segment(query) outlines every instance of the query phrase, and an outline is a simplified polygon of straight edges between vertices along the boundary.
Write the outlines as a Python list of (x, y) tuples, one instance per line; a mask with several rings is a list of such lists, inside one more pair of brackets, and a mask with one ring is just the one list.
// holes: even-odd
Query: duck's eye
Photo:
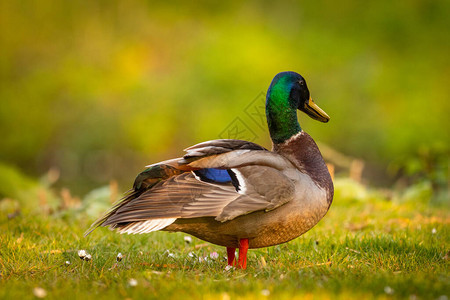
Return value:
[(304, 81), (299, 81), (299, 84), (303, 86), (304, 85)]

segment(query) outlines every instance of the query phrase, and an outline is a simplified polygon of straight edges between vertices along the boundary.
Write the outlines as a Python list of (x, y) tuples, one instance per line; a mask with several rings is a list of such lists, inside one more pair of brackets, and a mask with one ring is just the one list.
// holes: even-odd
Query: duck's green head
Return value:
[(314, 103), (311, 97), (304, 78), (296, 72), (281, 72), (274, 77), (268, 90), (266, 98), (266, 112), (269, 129), (271, 137), (274, 143), (278, 144), (283, 142), (302, 130), (298, 122), (296, 113), (297, 109), (302, 111), (312, 118), (322, 122), (328, 122), (330, 118), (325, 112)]

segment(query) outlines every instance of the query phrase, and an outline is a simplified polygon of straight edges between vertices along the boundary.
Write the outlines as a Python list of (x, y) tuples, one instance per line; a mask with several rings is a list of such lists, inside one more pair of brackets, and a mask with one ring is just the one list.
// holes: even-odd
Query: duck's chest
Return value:
[(317, 186), (311, 179), (303, 178), (296, 186), (296, 192), (294, 200), (282, 206), (272, 212), (268, 212), (260, 216), (260, 220), (259, 225), (253, 228), (257, 229), (250, 241), (250, 247), (255, 248), (271, 246), (287, 242), (303, 234), (317, 224), (324, 216), (328, 210), (329, 206), (327, 199), (328, 195), (326, 190)]

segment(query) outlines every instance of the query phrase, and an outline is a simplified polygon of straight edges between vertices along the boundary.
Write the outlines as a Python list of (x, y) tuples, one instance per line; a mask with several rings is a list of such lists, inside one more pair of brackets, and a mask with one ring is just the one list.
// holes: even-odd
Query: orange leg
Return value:
[(246, 269), (247, 261), (247, 251), (249, 247), (249, 241), (246, 237), (245, 239), (240, 239), (239, 246), (239, 253), (238, 264), (238, 268), (245, 269)]
[(235, 256), (235, 252), (236, 248), (227, 247), (227, 255), (228, 265), (233, 266), (237, 265), (236, 264)]

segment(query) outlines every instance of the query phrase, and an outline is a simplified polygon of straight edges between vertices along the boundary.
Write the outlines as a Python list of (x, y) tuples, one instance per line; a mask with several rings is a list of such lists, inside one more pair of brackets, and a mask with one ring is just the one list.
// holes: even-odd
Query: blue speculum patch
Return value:
[(205, 181), (209, 181), (222, 183), (231, 182), (231, 178), (227, 170), (218, 169), (212, 168), (205, 168), (207, 169), (203, 169), (195, 171), (195, 174)]

